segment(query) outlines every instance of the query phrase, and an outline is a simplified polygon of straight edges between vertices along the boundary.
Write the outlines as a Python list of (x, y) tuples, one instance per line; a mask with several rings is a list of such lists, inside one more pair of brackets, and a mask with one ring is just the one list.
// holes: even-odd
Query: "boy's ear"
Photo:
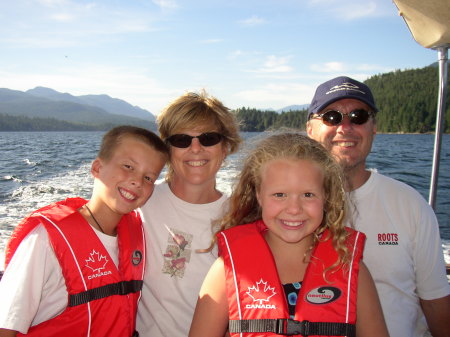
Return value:
[(102, 165), (101, 159), (97, 158), (92, 162), (91, 169), (91, 175), (92, 173), (93, 177), (98, 178), (100, 169), (101, 169)]

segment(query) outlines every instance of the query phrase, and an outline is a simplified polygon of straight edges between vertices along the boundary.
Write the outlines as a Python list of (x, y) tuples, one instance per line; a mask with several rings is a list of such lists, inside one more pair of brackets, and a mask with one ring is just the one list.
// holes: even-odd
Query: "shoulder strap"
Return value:
[(290, 319), (255, 319), (251, 320), (229, 320), (229, 333), (236, 333), (261, 332), (269, 332), (281, 335), (291, 336), (295, 335), (308, 336), (341, 336), (356, 337), (356, 328), (354, 324), (344, 323), (320, 322), (311, 322), (306, 320), (302, 321), (298, 321)]

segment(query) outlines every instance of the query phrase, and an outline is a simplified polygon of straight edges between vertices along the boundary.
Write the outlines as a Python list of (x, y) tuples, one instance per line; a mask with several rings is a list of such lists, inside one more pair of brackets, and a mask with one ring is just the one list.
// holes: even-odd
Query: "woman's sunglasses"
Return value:
[(214, 132), (207, 133), (203, 133), (198, 136), (192, 136), (185, 134), (176, 134), (169, 137), (165, 140), (173, 146), (179, 148), (186, 148), (190, 146), (193, 138), (197, 138), (202, 146), (208, 147), (213, 146), (217, 144), (221, 141), (223, 137), (220, 133)]
[(348, 113), (343, 113), (337, 110), (330, 110), (320, 114), (312, 115), (311, 119), (316, 119), (320, 118), (325, 125), (330, 126), (337, 126), (341, 124), (343, 120), (345, 115), (349, 117), (351, 123), (361, 125), (367, 122), (369, 118), (373, 115), (373, 113), (363, 109), (358, 109), (352, 111)]

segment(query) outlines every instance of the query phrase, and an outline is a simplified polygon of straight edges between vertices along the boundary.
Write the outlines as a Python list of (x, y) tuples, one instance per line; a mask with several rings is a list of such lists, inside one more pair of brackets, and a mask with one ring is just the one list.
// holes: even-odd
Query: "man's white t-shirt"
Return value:
[(448, 281), (446, 275), (442, 247), (437, 220), (432, 209), (418, 192), (408, 185), (377, 173), (373, 171), (368, 181), (362, 186), (349, 194), (353, 213), (352, 222), (357, 230), (364, 232), (367, 237), (364, 253), (363, 260), (369, 269), (374, 280), (378, 291), (388, 329), (391, 337), (420, 337), (428, 335), (426, 321), (420, 306), (419, 299), (430, 300), (447, 296), (450, 292)]

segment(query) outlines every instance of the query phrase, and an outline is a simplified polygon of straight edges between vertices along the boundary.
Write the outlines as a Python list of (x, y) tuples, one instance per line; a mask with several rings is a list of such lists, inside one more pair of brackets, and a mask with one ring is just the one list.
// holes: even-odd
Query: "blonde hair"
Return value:
[[(193, 130), (202, 127), (211, 127), (213, 130), (208, 131), (216, 131), (224, 136), (223, 141), (223, 145), (227, 150), (227, 155), (237, 152), (242, 140), (239, 134), (239, 126), (235, 115), (216, 98), (208, 95), (203, 89), (200, 93), (189, 92), (179, 97), (167, 106), (157, 119), (158, 126), (158, 130), (162, 139), (165, 140), (172, 135), (182, 132), (184, 130)], [(170, 181), (173, 174), (173, 169), (169, 162), (166, 180)]]
[[(324, 175), (324, 189), (325, 193), (324, 214), (322, 222), (314, 233), (313, 243), (307, 253), (320, 241), (327, 241), (331, 236), (334, 249), (338, 252), (339, 257), (335, 264), (328, 269), (336, 267), (349, 261), (348, 250), (345, 242), (347, 234), (343, 221), (345, 214), (345, 194), (343, 186), (343, 176), (342, 169), (327, 150), (314, 140), (298, 133), (284, 133), (272, 135), (260, 141), (245, 159), (243, 167), (229, 201), (229, 210), (218, 222), (221, 231), (236, 226), (253, 222), (262, 218), (262, 210), (257, 200), (256, 193), (260, 189), (261, 181), (261, 170), (263, 165), (271, 161), (284, 158), (297, 160), (309, 160), (318, 164), (322, 168)], [(331, 232), (329, 237), (320, 236), (327, 228)]]

